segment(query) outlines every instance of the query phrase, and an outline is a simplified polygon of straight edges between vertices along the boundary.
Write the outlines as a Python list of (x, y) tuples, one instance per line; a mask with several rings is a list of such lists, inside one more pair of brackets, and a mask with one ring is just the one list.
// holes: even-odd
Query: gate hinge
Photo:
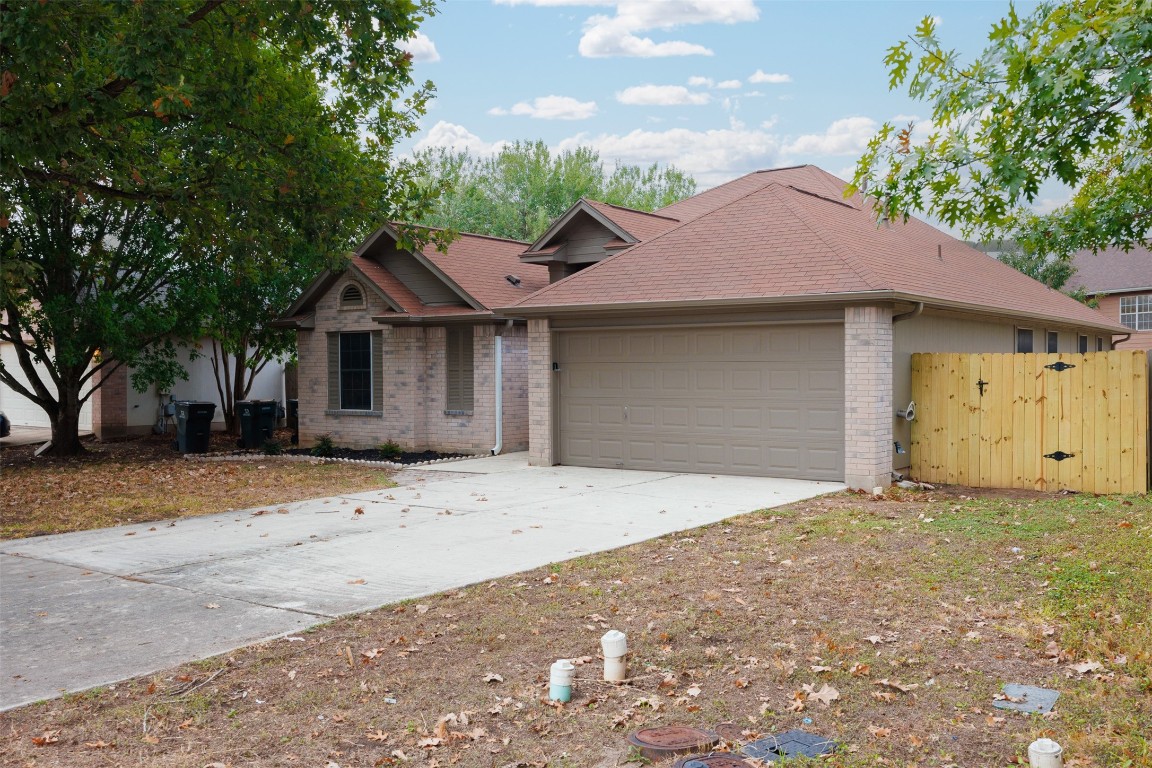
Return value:
[(1056, 460), (1058, 462), (1074, 457), (1077, 454), (1063, 452), (1063, 451), (1058, 450), (1048, 454), (1044, 454), (1043, 458), (1048, 458)]
[(1044, 368), (1053, 370), (1058, 372), (1077, 367), (1073, 364), (1070, 364), (1063, 361), (1058, 361), (1058, 362), (1044, 366)]

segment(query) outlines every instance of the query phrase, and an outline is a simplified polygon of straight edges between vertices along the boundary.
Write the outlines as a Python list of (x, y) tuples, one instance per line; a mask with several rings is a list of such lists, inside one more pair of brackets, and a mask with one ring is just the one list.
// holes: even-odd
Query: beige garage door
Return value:
[(683, 329), (570, 331), (558, 333), (560, 463), (569, 465), (789, 477), (841, 481), (843, 477), (843, 328), (842, 324)]

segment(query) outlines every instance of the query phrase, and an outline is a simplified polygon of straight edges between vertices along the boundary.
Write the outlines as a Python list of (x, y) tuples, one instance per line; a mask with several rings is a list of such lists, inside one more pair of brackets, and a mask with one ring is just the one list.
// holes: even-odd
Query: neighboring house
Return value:
[[(150, 432), (158, 420), (161, 398), (153, 387), (140, 394), (130, 386), (131, 369), (122, 365), (95, 391), (82, 407), (80, 421), (80, 432), (90, 431), (102, 440)], [(165, 395), (163, 402), (173, 399), (210, 401), (217, 405), (213, 423), (214, 428), (223, 430), (224, 420), (214, 374), (208, 357), (196, 356), (189, 350), (182, 353), (182, 362), (189, 376), (188, 381), (176, 381), (170, 398)], [(46, 428), (52, 425), (44, 409), (0, 382), (0, 411), (4, 411), (14, 425)], [(285, 394), (285, 365), (273, 362), (266, 366), (257, 377), (249, 395), (251, 399), (273, 399), (283, 402)], [(27, 385), (27, 379), (19, 364), (13, 344), (0, 341), (0, 353), (6, 370), (13, 373), (21, 383)], [(40, 380), (51, 386), (51, 380), (43, 364), (36, 364)], [(210, 339), (202, 339), (202, 355), (210, 355)], [(169, 423), (166, 427), (171, 430), (175, 427)]]
[(311, 284), (277, 324), (297, 329), (300, 445), (309, 446), (321, 435), (329, 435), (339, 446), (372, 447), (392, 440), (407, 450), (475, 453), (526, 449), (528, 441), (527, 373), (527, 335), (525, 322), (492, 309), (515, 302), (547, 284), (547, 269), (519, 261), (526, 243), (463, 233), (445, 249), (403, 250), (398, 245), (398, 232), (386, 225), (361, 244), (345, 271), (323, 273)]
[(1113, 339), (1118, 348), (1152, 350), (1152, 252), (1146, 247), (1136, 247), (1127, 252), (1119, 249), (1110, 249), (1097, 253), (1082, 251), (1075, 254), (1072, 260), (1076, 271), (1066, 284), (1072, 290), (1083, 289), (1087, 295), (1097, 301), (1099, 310), (1108, 317), (1129, 329), (1130, 339), (1125, 335)]
[(867, 202), (859, 196), (844, 198), (845, 182), (810, 165), (753, 173), (650, 214), (581, 200), (521, 256), (524, 263), (547, 265), (552, 284), (520, 300), (492, 303), (499, 315), (528, 318), (530, 459), (535, 465), (565, 464), (683, 472), (748, 474), (839, 481), (864, 489), (889, 485), (892, 470), (908, 466), (909, 425), (896, 415), (910, 400), (910, 355), (915, 352), (1076, 352), (1083, 336), (1107, 350), (1120, 324), (920, 221), (877, 223)]

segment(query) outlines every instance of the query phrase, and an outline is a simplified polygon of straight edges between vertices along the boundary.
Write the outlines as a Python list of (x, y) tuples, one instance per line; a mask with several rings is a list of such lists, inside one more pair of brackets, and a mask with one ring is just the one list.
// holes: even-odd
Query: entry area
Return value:
[(573, 330), (557, 331), (559, 462), (566, 465), (700, 473), (716, 473), (838, 481), (843, 480), (844, 368), (843, 323), (789, 324), (717, 327)]

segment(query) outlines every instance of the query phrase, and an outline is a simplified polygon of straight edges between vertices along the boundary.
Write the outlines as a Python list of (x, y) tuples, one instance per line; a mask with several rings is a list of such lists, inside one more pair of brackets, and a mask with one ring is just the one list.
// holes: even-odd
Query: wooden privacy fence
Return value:
[(1026, 488), (1049, 491), (1070, 490), (1100, 493), (1145, 493), (1148, 489), (1149, 382), (1147, 354), (1143, 351), (1112, 351), (1086, 354), (977, 354), (921, 353), (912, 355), (912, 390), (917, 409), (911, 435), (912, 476), (923, 481), (983, 487)]

